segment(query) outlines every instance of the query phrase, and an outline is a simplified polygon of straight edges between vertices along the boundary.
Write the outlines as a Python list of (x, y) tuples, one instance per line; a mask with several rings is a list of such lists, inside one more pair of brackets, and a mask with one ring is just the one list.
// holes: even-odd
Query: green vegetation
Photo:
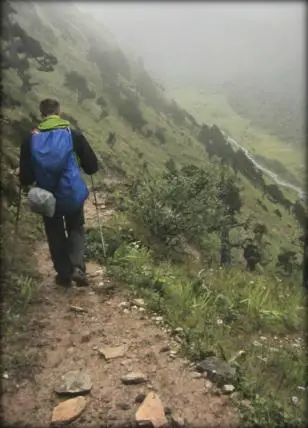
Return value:
[(276, 135), (281, 140), (294, 145), (301, 145), (302, 150), (305, 144), (304, 131), (304, 114), (303, 110), (304, 104), (304, 95), (299, 93), (299, 82), (291, 81), (287, 76), (286, 70), (283, 70), (285, 83), (282, 92), (281, 88), (282, 84), (281, 77), (273, 80), (270, 83), (265, 81), (261, 90), (251, 83), (245, 82), (243, 76), (238, 81), (231, 84), (224, 85), (224, 89), (227, 93), (229, 105), (241, 116), (251, 120), (254, 127), (267, 129), (269, 133)]
[[(223, 130), (260, 159), (264, 165), (272, 167), (274, 172), (293, 183), (297, 185), (303, 186), (305, 173), (305, 166), (303, 160), (303, 146), (297, 145), (287, 144), (279, 138), (279, 134), (266, 132), (264, 128), (258, 123), (254, 123), (248, 118), (232, 107), (222, 90), (200, 89), (190, 88), (171, 88), (170, 92), (181, 105), (189, 110), (196, 118), (201, 123), (205, 122), (210, 124), (217, 123)], [(266, 159), (266, 163), (262, 161)]]
[[(203, 175), (201, 170), (191, 168), (190, 176), (187, 169), (177, 173), (178, 179), (168, 173), (161, 177), (147, 178), (141, 185), (131, 183), (130, 192), (121, 187), (117, 196), (119, 214), (105, 225), (108, 259), (104, 261), (107, 265), (107, 274), (131, 288), (132, 292), (145, 298), (151, 310), (164, 316), (165, 323), (173, 328), (181, 327), (183, 331), (180, 335), (183, 354), (196, 361), (214, 354), (230, 362), (237, 368), (238, 376), (237, 385), (239, 406), (244, 398), (251, 400), (254, 409), (242, 409), (246, 426), (282, 426), (298, 426), (303, 420), (304, 396), (298, 387), (304, 387), (305, 364), (303, 359), (304, 341), (301, 336), (304, 328), (304, 316), (303, 295), (300, 289), (300, 268), (295, 262), (289, 270), (291, 260), (288, 253), (271, 262), (271, 269), (266, 262), (263, 271), (246, 272), (241, 261), (232, 250), (232, 266), (222, 266), (220, 257), (222, 238), (221, 206), (215, 174)], [(87, 241), (88, 257), (103, 261), (98, 232), (90, 229)], [(266, 227), (257, 224), (249, 227), (247, 234), (256, 238), (266, 234)], [(203, 197), (207, 192), (209, 196), (208, 204)], [(202, 184), (198, 194), (197, 181)], [(240, 240), (236, 234), (233, 244)], [(294, 403), (293, 397), (297, 397), (299, 404)], [(200, 213), (206, 221), (200, 221)]]
[[(95, 184), (102, 189), (105, 174), (120, 181), (120, 185), (109, 190), (109, 197), (119, 213), (105, 225), (108, 258), (104, 260), (97, 230), (89, 230), (87, 237), (87, 256), (107, 264), (109, 274), (146, 298), (152, 310), (163, 314), (169, 325), (183, 328), (183, 352), (193, 359), (200, 359), (212, 352), (228, 360), (241, 349), (246, 353), (234, 362), (238, 364), (238, 390), (252, 401), (255, 410), (247, 412), (247, 427), (254, 418), (260, 426), (282, 426), (282, 420), (298, 422), (302, 418), (304, 401), (297, 386), (303, 386), (304, 368), (302, 348), (294, 347), (303, 330), (303, 298), (300, 287), (300, 270), (303, 263), (302, 247), (299, 238), (303, 234), (304, 208), (293, 193), (280, 188), (264, 178), (248, 161), (229, 147), (220, 129), (224, 129), (241, 142), (244, 128), (247, 147), (255, 147), (260, 155), (266, 145), (266, 157), (276, 157), (279, 142), (244, 126), (248, 123), (236, 116), (222, 116), (221, 101), (215, 108), (214, 95), (204, 110), (192, 111), (197, 119), (168, 98), (162, 87), (155, 82), (138, 61), (127, 58), (106, 30), (93, 20), (89, 20), (71, 5), (61, 5), (61, 14), (50, 4), (18, 3), (18, 9), (7, 2), (4, 9), (6, 28), (2, 94), (4, 102), (1, 119), (3, 131), (2, 166), (2, 202), (3, 214), (2, 255), (5, 271), (5, 305), (4, 332), (10, 331), (12, 320), (23, 319), (29, 302), (35, 299), (38, 283), (32, 258), (34, 242), (40, 237), (41, 229), (36, 217), (28, 213), (26, 204), (23, 205), (17, 244), (13, 243), (18, 188), (16, 178), (10, 173), (17, 165), (19, 148), (22, 137), (37, 120), (37, 107), (41, 97), (54, 96), (60, 99), (64, 117), (85, 133), (98, 155), (101, 167)], [(293, 151), (280, 161), (294, 174), (301, 158)], [(295, 406), (290, 400), (293, 395), (299, 397), (299, 406)], [(15, 263), (10, 262), (10, 253), (15, 249)]]

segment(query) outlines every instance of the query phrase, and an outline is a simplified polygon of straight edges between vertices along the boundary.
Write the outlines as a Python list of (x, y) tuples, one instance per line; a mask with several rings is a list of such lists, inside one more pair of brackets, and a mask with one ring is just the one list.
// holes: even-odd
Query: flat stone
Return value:
[(235, 388), (233, 385), (229, 384), (227, 384), (223, 385), (223, 389), (222, 387), (224, 393), (228, 394), (232, 394), (230, 393), (234, 392)]
[(236, 381), (236, 369), (217, 357), (213, 356), (214, 357), (209, 357), (204, 360), (196, 365), (196, 370), (199, 372), (207, 372), (207, 375), (210, 380), (222, 386), (225, 384), (232, 383)]
[(119, 402), (121, 403), (117, 403), (116, 406), (118, 408), (122, 410), (128, 410), (132, 407), (127, 403)]
[(192, 378), (195, 379), (199, 379), (203, 377), (203, 375), (201, 373), (197, 372), (192, 372), (191, 375)]
[(68, 372), (60, 378), (59, 384), (55, 388), (55, 392), (58, 394), (65, 394), (74, 395), (86, 393), (90, 391), (92, 387), (92, 382), (90, 377), (88, 374), (78, 370), (74, 370)]
[(206, 391), (208, 391), (212, 389), (213, 388), (213, 384), (210, 380), (206, 379), (205, 382), (205, 387)]
[(147, 376), (140, 372), (131, 372), (121, 377), (122, 384), (123, 383), (128, 385), (131, 384), (136, 384), (145, 383), (147, 380)]
[(160, 350), (161, 354), (163, 352), (167, 352), (171, 350), (171, 346), (168, 344), (167, 344), (163, 346), (162, 347)]
[(74, 398), (69, 399), (62, 402), (57, 406), (53, 409), (52, 418), (52, 423), (68, 423), (74, 420), (79, 417), (84, 410), (87, 404), (87, 400), (83, 396), (79, 396)]
[(125, 346), (121, 345), (122, 346), (112, 347), (99, 348), (99, 353), (107, 360), (115, 359), (116, 358), (123, 357), (125, 354), (126, 349)]
[(150, 392), (145, 399), (138, 409), (135, 416), (136, 422), (140, 425), (150, 421), (155, 428), (159, 428), (165, 426), (168, 422), (166, 418), (163, 405), (158, 395), (152, 392)]
[(133, 299), (132, 303), (134, 303), (132, 304), (139, 307), (143, 307), (145, 306), (145, 302), (144, 299), (138, 298), (134, 299)]
[(137, 403), (141, 404), (144, 400), (146, 398), (146, 394), (142, 393), (140, 393), (136, 396), (135, 401), (135, 403)]
[(88, 311), (84, 308), (78, 306), (72, 305), (70, 307), (71, 312), (72, 311), (78, 313), (84, 313)]
[(125, 301), (121, 302), (118, 306), (120, 308), (128, 308), (129, 307), (129, 303)]

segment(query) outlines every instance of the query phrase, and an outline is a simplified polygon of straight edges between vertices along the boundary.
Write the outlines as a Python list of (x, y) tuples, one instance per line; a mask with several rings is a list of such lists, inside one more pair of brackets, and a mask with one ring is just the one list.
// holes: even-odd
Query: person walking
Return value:
[(88, 286), (85, 263), (84, 204), (88, 196), (89, 192), (80, 172), (80, 167), (88, 175), (95, 174), (98, 170), (98, 160), (89, 143), (82, 133), (70, 128), (70, 123), (60, 117), (60, 103), (55, 99), (48, 98), (41, 101), (39, 107), (42, 119), (39, 125), (32, 130), (22, 143), (20, 151), (19, 168), (15, 171), (22, 186), (28, 186), (35, 183), (40, 188), (51, 192), (55, 199), (55, 211), (52, 217), (43, 216), (43, 220), (51, 257), (56, 274), (55, 280), (58, 285), (65, 286), (71, 286), (73, 281), (79, 286)]

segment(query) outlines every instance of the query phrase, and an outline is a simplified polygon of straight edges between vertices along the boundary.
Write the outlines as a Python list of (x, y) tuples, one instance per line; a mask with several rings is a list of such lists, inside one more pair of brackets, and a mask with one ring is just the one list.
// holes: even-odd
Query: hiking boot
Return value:
[(64, 287), (70, 287), (72, 285), (71, 278), (69, 277), (64, 277), (57, 274), (55, 278), (55, 281), (57, 285)]
[(72, 280), (75, 281), (77, 286), (87, 286), (89, 285), (89, 281), (86, 275), (83, 271), (78, 268), (74, 268), (72, 276)]

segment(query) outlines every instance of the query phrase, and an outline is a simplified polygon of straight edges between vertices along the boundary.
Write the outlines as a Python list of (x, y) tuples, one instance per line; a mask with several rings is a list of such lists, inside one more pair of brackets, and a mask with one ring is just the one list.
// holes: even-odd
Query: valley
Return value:
[[(41, 422), (48, 426), (60, 403), (55, 390), (57, 381), (69, 371), (89, 372), (93, 388), (82, 401), (85, 405), (70, 426), (125, 426), (135, 424), (150, 395), (158, 405), (156, 414), (148, 415), (155, 427), (165, 426), (189, 428), (206, 422), (210, 427), (297, 426), (304, 422), (305, 393), (304, 328), (304, 293), (302, 287), (302, 273), (307, 263), (304, 247), (307, 212), (298, 190), (303, 188), (303, 155), (299, 148), (287, 144), (235, 112), (222, 93), (158, 82), (139, 57), (127, 53), (109, 29), (85, 10), (68, 3), (6, 2), (4, 9), (1, 122), (2, 126), (1, 188), (3, 232), (1, 236), (3, 274), (3, 360), (2, 377), (4, 381), (2, 419), (15, 427), (25, 421), (31, 426)], [(44, 97), (55, 97), (61, 102), (61, 116), (88, 138), (99, 159), (99, 171), (94, 177), (94, 190), (88, 176), (84, 177), (91, 191), (86, 206), (86, 255), (91, 287), (82, 291), (76, 287), (66, 292), (55, 285), (41, 219), (29, 211), (25, 189), (22, 197), (19, 223), (17, 228), (19, 183), (13, 172), (17, 166), (21, 141), (39, 121), (38, 104)], [(104, 256), (92, 191), (97, 194), (107, 252)], [(124, 347), (126, 351), (116, 360), (103, 357), (99, 349)], [(211, 360), (230, 375), (217, 379), (213, 366), (202, 369)], [(127, 385), (120, 379), (133, 373), (141, 384)], [(187, 389), (194, 400), (185, 399)], [(235, 150), (238, 143), (244, 150)]]

